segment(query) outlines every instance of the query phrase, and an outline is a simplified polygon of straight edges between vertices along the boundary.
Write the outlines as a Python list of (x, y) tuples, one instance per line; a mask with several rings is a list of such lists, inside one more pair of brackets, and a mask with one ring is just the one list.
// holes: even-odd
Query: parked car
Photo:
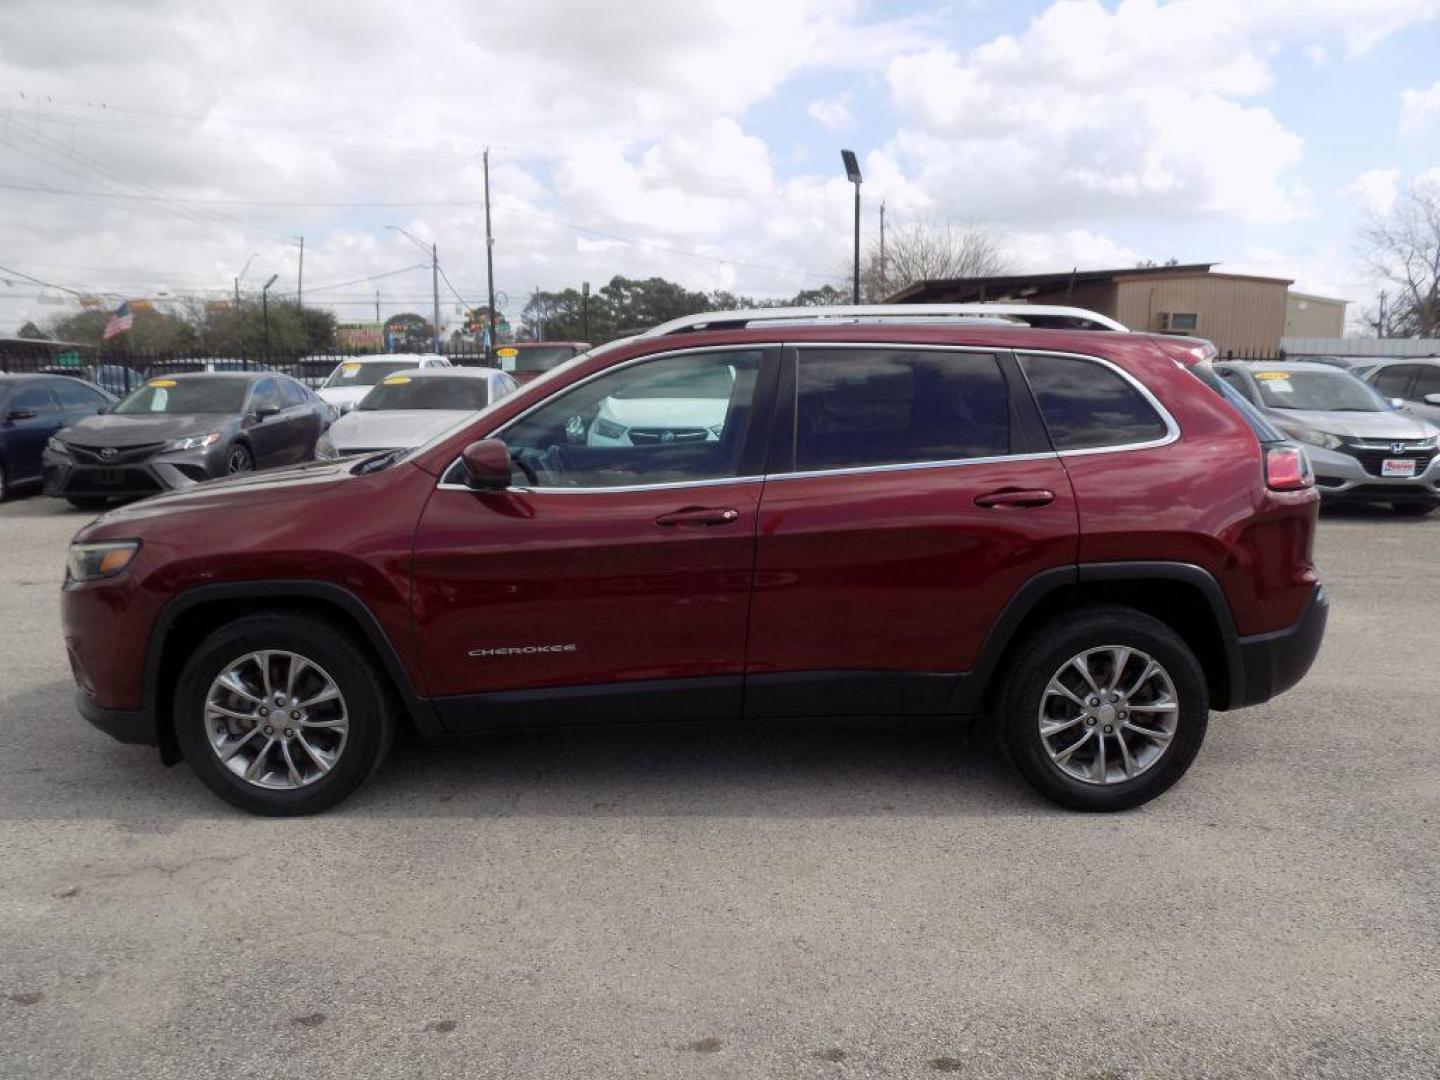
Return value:
[(145, 369), (146, 379), (170, 375), (202, 373), (260, 371), (270, 369), (261, 361), (236, 358), (178, 358), (156, 362)]
[(1279, 364), (1226, 362), (1214, 364), (1216, 372), (1293, 438), (1307, 444), (1321, 495), (1328, 502), (1359, 501), (1388, 503), (1396, 513), (1425, 516), (1440, 505), (1440, 427), (1398, 411), (1370, 386), (1347, 372), (1326, 365), (1300, 362)]
[(450, 368), (448, 358), (437, 354), (396, 354), (352, 357), (338, 363), (318, 391), (321, 398), (333, 405), (343, 414), (353, 408), (378, 384), (387, 376), (410, 369), (437, 367)]
[(514, 379), (504, 372), (487, 368), (434, 367), (403, 370), (387, 376), (319, 439), (316, 452), (318, 458), (330, 458), (419, 446), (496, 402), (517, 388)]
[(5, 499), (15, 487), (39, 482), (42, 478), (42, 454), (48, 440), (63, 427), (84, 417), (93, 416), (114, 405), (117, 399), (100, 388), (71, 377), (34, 374), (0, 374), (0, 500)]
[(1424, 357), (1387, 360), (1382, 361), (1365, 373), (1365, 380), (1406, 414), (1440, 425), (1440, 357)]
[(43, 455), (45, 492), (81, 507), (97, 507), (112, 499), (140, 497), (171, 489), (184, 489), (211, 478), (313, 460), (315, 443), (328, 421), (329, 408), (298, 382), (277, 372), (180, 374), (151, 379), (104, 415), (87, 417), (51, 436)]
[[(1310, 558), (1319, 501), (1305, 456), (1214, 375), (1209, 346), (1155, 335), (914, 321), (900, 308), (838, 324), (782, 311), (728, 312), (724, 331), (699, 330), (700, 315), (597, 350), (414, 449), (225, 480), (108, 513), (76, 535), (62, 597), (63, 628), (84, 717), (122, 741), (158, 746), (164, 762), (184, 760), (217, 795), (256, 814), (293, 815), (333, 807), (372, 774), (400, 724), (437, 739), (505, 726), (610, 721), (899, 715), (991, 718), (1012, 763), (1046, 797), (1081, 810), (1116, 810), (1144, 803), (1177, 782), (1201, 748), (1209, 713), (1263, 702), (1302, 678), (1319, 648), (1329, 605)], [(709, 383), (722, 370), (731, 389), (714, 438), (593, 446), (572, 421), (657, 380)]]
[(54, 366), (42, 368), (41, 373), (61, 375), (85, 381), (97, 386), (118, 399), (140, 386), (145, 379), (139, 372), (125, 365), (104, 363), (79, 366)]
[(517, 343), (499, 347), (495, 352), (498, 365), (502, 371), (513, 374), (519, 384), (523, 384), (591, 349), (590, 343), (576, 341), (564, 342), (547, 341)]

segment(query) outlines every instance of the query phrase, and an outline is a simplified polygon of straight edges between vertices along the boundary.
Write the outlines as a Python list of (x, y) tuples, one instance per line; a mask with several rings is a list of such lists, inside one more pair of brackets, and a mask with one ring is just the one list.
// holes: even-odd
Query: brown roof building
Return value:
[(1171, 333), (1203, 337), (1213, 342), (1222, 354), (1268, 354), (1277, 351), (1290, 323), (1324, 319), (1327, 332), (1334, 323), (1334, 337), (1343, 331), (1345, 301), (1307, 296), (1291, 301), (1288, 279), (1213, 272), (1214, 263), (920, 281), (888, 297), (887, 303), (932, 303), (1001, 301), (1075, 305), (1110, 316), (1134, 330)]

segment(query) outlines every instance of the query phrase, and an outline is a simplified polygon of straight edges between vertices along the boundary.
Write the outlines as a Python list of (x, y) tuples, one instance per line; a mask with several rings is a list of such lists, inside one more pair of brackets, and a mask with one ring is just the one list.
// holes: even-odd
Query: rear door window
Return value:
[(6, 409), (13, 412), (20, 411), (30, 412), (38, 416), (53, 413), (57, 407), (56, 401), (49, 387), (43, 381), (19, 385), (12, 393)]
[(1412, 396), (1415, 401), (1424, 403), (1427, 395), (1440, 394), (1440, 365), (1421, 365), (1419, 374), (1412, 391)]
[(1010, 450), (1008, 389), (996, 357), (991, 354), (881, 347), (850, 349), (802, 348), (798, 354), (794, 469), (799, 472), (971, 459), (1007, 455)]
[(1388, 366), (1376, 375), (1373, 384), (1379, 393), (1388, 398), (1399, 398), (1404, 399), (1408, 397), (1410, 385), (1419, 365), (1407, 364)]
[(1055, 449), (1061, 452), (1131, 446), (1156, 442), (1169, 434), (1166, 423), (1138, 389), (1121, 374), (1094, 360), (1042, 354), (1020, 354), (1019, 361), (1038, 404)]
[(109, 403), (109, 399), (96, 390), (76, 380), (67, 380), (52, 385), (62, 409), (68, 411), (95, 410)]

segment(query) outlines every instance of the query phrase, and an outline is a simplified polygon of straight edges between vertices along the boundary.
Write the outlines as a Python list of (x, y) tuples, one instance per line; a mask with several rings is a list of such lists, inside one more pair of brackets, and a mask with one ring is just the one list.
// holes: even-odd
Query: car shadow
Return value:
[[(1047, 816), (1061, 812), (1037, 796), (1010, 770), (985, 734), (960, 728), (952, 721), (846, 720), (601, 726), (503, 731), (433, 746), (402, 734), (384, 765), (356, 794), (328, 815), (358, 818), (502, 818), (544, 816), (803, 818), (849, 816)], [(152, 748), (121, 745), (85, 723), (75, 712), (71, 685), (53, 682), (0, 701), (0, 820), (108, 820), (123, 828), (168, 831), (188, 821), (244, 818), (206, 790), (184, 765), (167, 770)]]
[(1440, 522), (1440, 509), (1430, 515), (1410, 516), (1396, 513), (1384, 504), (1357, 503), (1327, 504), (1322, 503), (1320, 515), (1322, 522), (1356, 521), (1361, 522), (1386, 522), (1404, 526), (1421, 526), (1434, 522)]

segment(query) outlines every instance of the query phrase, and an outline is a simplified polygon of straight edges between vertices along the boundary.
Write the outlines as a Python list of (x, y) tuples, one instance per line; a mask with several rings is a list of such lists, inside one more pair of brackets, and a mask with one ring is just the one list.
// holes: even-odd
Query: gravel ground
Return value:
[(1425, 1077), (1440, 1075), (1440, 764), (1440, 574), (1440, 523), (1361, 513), (1325, 517), (1317, 548), (1333, 603), (1329, 637), (1314, 672), (1296, 691), (1267, 706), (1217, 717), (1190, 777), (1157, 803), (1123, 816), (1079, 816), (1040, 803), (990, 753), (943, 730), (882, 725), (517, 734), (444, 751), (403, 744), (360, 795), (325, 818), (285, 821), (250, 819), (214, 800), (184, 768), (164, 769), (151, 751), (117, 745), (76, 717), (57, 624), (57, 584), (66, 540), (86, 517), (37, 496), (0, 505), (0, 1075), (7, 1077), (892, 1077)]

